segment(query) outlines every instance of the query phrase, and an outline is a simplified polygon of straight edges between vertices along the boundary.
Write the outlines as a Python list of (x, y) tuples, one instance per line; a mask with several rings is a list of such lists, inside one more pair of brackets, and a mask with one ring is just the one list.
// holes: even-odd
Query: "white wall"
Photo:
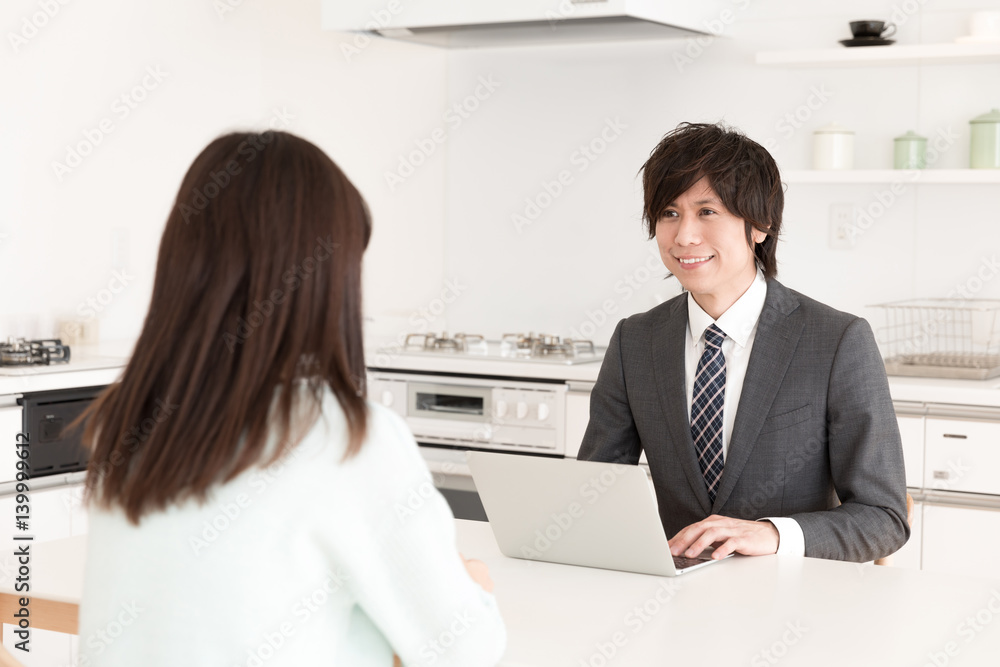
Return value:
[[(88, 298), (105, 300), (98, 315), (102, 340), (135, 339), (148, 304), (160, 234), (181, 177), (197, 153), (214, 137), (228, 130), (265, 127), (278, 109), (289, 129), (319, 144), (340, 164), (368, 199), (376, 222), (366, 264), (366, 300), (370, 313), (405, 313), (442, 287), (444, 155), (434, 156), (393, 193), (386, 186), (383, 174), (423, 131), (441, 121), (445, 98), (445, 53), (379, 39), (355, 51), (343, 51), (342, 45), (355, 46), (353, 35), (321, 31), (319, 0), (229, 0), (232, 11), (218, 12), (228, 0), (142, 3), (112, 0), (56, 4), (58, 12), (46, 20), (38, 0), (7, 0), (0, 11), (4, 39), (0, 47), (0, 233), (0, 335), (51, 335), (54, 317), (78, 314)], [(72, 172), (58, 179), (51, 166), (107, 117), (114, 128)], [(142, 81), (147, 67), (160, 68), (162, 79), (126, 117), (112, 104)], [(107, 289), (113, 276), (112, 235), (127, 239), (126, 288), (113, 296)], [(10, 33), (19, 34), (35, 14), (44, 25), (24, 44), (11, 44)]]
[[(1000, 65), (800, 69), (759, 67), (753, 61), (757, 50), (833, 47), (849, 35), (848, 20), (886, 17), (920, 5), (900, 0), (823, 2), (733, 0), (733, 20), (722, 37), (700, 50), (689, 40), (601, 45), (459, 51), (450, 56), (451, 95), (467, 90), (485, 73), (503, 83), (450, 145), (446, 273), (469, 287), (447, 314), (450, 329), (495, 335), (512, 330), (531, 330), (564, 335), (593, 332), (597, 341), (606, 341), (619, 317), (645, 310), (680, 291), (675, 280), (663, 282), (664, 267), (647, 274), (650, 245), (641, 230), (641, 184), (636, 173), (661, 136), (682, 121), (727, 121), (771, 148), (782, 169), (809, 168), (813, 129), (835, 120), (856, 130), (856, 168), (892, 168), (892, 139), (910, 129), (932, 138), (938, 130), (952, 129), (960, 137), (935, 166), (958, 169), (968, 165), (969, 119), (1000, 105)], [(867, 207), (887, 197), (885, 185), (792, 185), (787, 190), (783, 240), (779, 248), (779, 278), (787, 285), (841, 309), (870, 316), (877, 327), (882, 312), (866, 310), (866, 305), (910, 297), (944, 296), (973, 277), (985, 259), (1000, 251), (1000, 187), (909, 185), (849, 250), (831, 250), (827, 243), (829, 206), (840, 201)], [(944, 42), (968, 33), (967, 20), (974, 8), (1000, 8), (998, 1), (924, 1), (922, 10), (900, 23), (899, 43)], [(526, 212), (526, 199), (545, 198), (545, 185), (566, 169), (573, 180), (532, 223), (518, 231), (511, 215)], [(585, 171), (573, 156), (579, 145), (597, 138), (608, 119), (619, 119), (626, 129)], [(985, 283), (977, 297), (1000, 298), (1000, 278)], [(795, 129), (784, 118), (797, 111), (806, 119)], [(624, 280), (627, 275), (641, 288), (634, 292)]]
[[(723, 37), (700, 50), (690, 40), (454, 51), (377, 39), (355, 52), (355, 36), (320, 30), (319, 0), (245, 0), (220, 17), (213, 3), (192, 0), (156, 5), (109, 0), (67, 4), (16, 52), (8, 37), (39, 11), (39, 0), (10, 0), (0, 12), (6, 40), (0, 47), (0, 118), (0, 284), (11, 286), (0, 300), (0, 334), (48, 335), (52, 320), (103, 294), (113, 276), (112, 237), (126, 238), (129, 285), (100, 312), (102, 339), (130, 339), (137, 333), (146, 310), (160, 232), (179, 180), (195, 154), (214, 136), (229, 129), (263, 126), (278, 108), (291, 116), (289, 129), (317, 142), (341, 164), (369, 200), (375, 215), (375, 233), (365, 266), (368, 333), (395, 336), (409, 330), (480, 331), (492, 336), (518, 329), (607, 339), (618, 317), (647, 309), (680, 291), (661, 268), (641, 230), (638, 170), (659, 138), (681, 120), (726, 120), (771, 147), (783, 170), (808, 167), (812, 129), (835, 119), (856, 129), (858, 168), (889, 166), (893, 137), (911, 128), (928, 136), (949, 126), (961, 136), (938, 165), (959, 168), (968, 162), (968, 119), (1000, 104), (1000, 65), (814, 69), (764, 68), (752, 64), (756, 50), (832, 46), (847, 34), (848, 19), (888, 16), (920, 0), (817, 2), (734, 0)], [(913, 296), (940, 296), (965, 283), (998, 247), (996, 186), (910, 186), (850, 250), (831, 250), (826, 243), (829, 206), (838, 201), (870, 206), (886, 186), (791, 185), (788, 192), (779, 276), (786, 284), (840, 308), (864, 314), (866, 304)], [(969, 12), (977, 8), (1000, 8), (1000, 0), (924, 0), (922, 12), (908, 17), (897, 35), (901, 43), (949, 41), (964, 33)], [(106, 116), (115, 130), (61, 182), (51, 165)], [(147, 66), (169, 74), (125, 119), (111, 111), (115, 99), (142, 81)], [(548, 207), (519, 232), (512, 220), (562, 172), (570, 179)], [(808, 102), (816, 89), (827, 97), (796, 130), (782, 120)], [(581, 161), (579, 146), (602, 136), (616, 137), (594, 161)], [(386, 180), (402, 163), (422, 162), (400, 182)], [(1000, 281), (988, 281), (977, 296), (1000, 297)]]

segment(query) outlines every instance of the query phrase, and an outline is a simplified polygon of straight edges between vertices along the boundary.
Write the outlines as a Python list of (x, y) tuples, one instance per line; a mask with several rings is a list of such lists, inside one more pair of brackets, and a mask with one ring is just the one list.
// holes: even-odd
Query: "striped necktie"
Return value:
[(691, 432), (699, 463), (711, 501), (715, 501), (718, 483), (723, 471), (723, 414), (726, 378), (725, 360), (722, 350), (725, 334), (713, 323), (705, 332), (705, 348), (697, 367), (693, 389), (693, 399), (691, 409)]

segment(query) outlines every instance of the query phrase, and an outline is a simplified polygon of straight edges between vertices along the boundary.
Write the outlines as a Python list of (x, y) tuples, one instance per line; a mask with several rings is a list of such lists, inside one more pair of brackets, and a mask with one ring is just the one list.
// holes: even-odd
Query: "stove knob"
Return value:
[(389, 390), (384, 390), (382, 393), (381, 401), (383, 405), (387, 407), (391, 407), (394, 401), (394, 397), (393, 393)]
[(518, 402), (516, 408), (516, 415), (518, 419), (522, 419), (526, 417), (528, 412), (528, 408), (527, 403), (523, 402)]
[(546, 420), (550, 413), (550, 406), (546, 403), (540, 403), (537, 407), (537, 418), (540, 422)]
[(508, 403), (504, 400), (497, 400), (495, 407), (495, 415), (498, 417), (503, 417), (507, 415), (508, 411)]

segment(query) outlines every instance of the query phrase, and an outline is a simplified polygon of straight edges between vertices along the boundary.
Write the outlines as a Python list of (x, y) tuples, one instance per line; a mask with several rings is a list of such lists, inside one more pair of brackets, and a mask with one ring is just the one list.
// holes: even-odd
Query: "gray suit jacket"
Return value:
[(592, 395), (590, 420), (578, 458), (636, 464), (642, 451), (646, 451), (665, 533), (671, 537), (684, 527), (715, 514), (750, 520), (766, 517), (792, 517), (803, 529), (807, 556), (863, 562), (891, 554), (904, 545), (910, 533), (906, 518), (905, 481), (901, 443), (882, 360), (867, 321), (835, 310), (770, 280), (750, 358), (717, 497), (712, 505), (697, 462), (687, 414), (685, 382), (686, 294), (620, 322), (613, 335)]

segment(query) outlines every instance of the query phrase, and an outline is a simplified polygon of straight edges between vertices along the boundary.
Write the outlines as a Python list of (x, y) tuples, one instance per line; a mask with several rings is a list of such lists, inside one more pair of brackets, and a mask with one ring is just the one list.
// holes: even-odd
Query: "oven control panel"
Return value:
[(565, 383), (543, 383), (501, 379), (409, 374), (382, 371), (368, 375), (368, 398), (388, 407), (404, 418), (419, 442), (472, 448), (506, 450), (521, 450), (560, 454), (565, 454), (565, 417), (566, 387)]

